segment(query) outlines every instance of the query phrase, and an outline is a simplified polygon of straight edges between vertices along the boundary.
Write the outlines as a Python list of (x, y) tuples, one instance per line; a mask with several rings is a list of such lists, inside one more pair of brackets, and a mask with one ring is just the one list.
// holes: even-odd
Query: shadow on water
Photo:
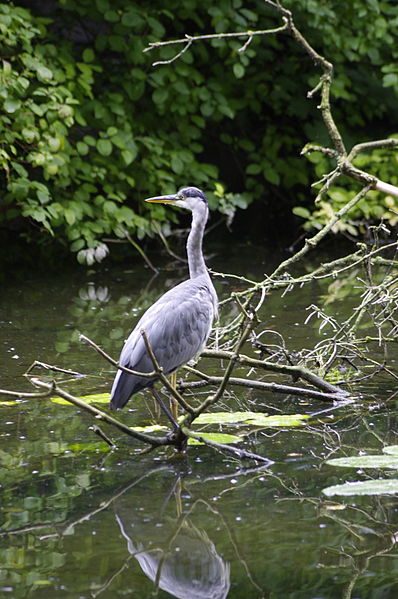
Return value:
[[(0, 437), (0, 595), (17, 599), (148, 597), (206, 598), (333, 599), (392, 599), (398, 596), (398, 500), (396, 496), (325, 498), (321, 489), (345, 481), (370, 478), (396, 478), (393, 470), (367, 472), (349, 469), (342, 471), (325, 464), (325, 459), (339, 455), (357, 455), (359, 450), (379, 454), (383, 445), (397, 443), (397, 405), (390, 382), (364, 385), (361, 398), (350, 407), (330, 407), (315, 401), (244, 390), (230, 396), (225, 409), (243, 406), (272, 414), (306, 414), (312, 416), (305, 426), (259, 429), (248, 434), (243, 446), (275, 461), (271, 469), (243, 467), (240, 463), (202, 447), (191, 447), (186, 459), (164, 451), (140, 457), (137, 445), (119, 443), (120, 451), (113, 451), (89, 431), (91, 419), (79, 410), (45, 400), (1, 402)], [(123, 340), (140, 314), (169, 285), (177, 282), (175, 271), (152, 280), (147, 270), (139, 269), (90, 272), (65, 278), (28, 280), (22, 288), (11, 285), (1, 299), (0, 359), (2, 388), (30, 389), (21, 375), (35, 358), (89, 375), (66, 383), (72, 392), (85, 394), (109, 391), (113, 371), (99, 356), (78, 342), (79, 331), (101, 343), (110, 354), (117, 355)], [(308, 306), (326, 289), (316, 286), (281, 296), (273, 295), (266, 304), (268, 330), (282, 332), (293, 348), (308, 344), (318, 332), (316, 323), (304, 326)], [(214, 269), (242, 272), (250, 278), (260, 277), (264, 268), (261, 255), (253, 266), (251, 250), (246, 265), (243, 254), (235, 265), (214, 261)], [(142, 394), (120, 415), (127, 424), (150, 423), (152, 418)], [(217, 282), (220, 294), (229, 293), (234, 282)], [(340, 312), (351, 298), (337, 298), (333, 308)]]

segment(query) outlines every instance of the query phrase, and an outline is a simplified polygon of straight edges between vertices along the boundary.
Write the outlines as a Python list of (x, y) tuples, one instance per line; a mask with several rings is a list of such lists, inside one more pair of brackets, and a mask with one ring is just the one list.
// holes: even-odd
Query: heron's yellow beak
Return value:
[(154, 203), (173, 204), (179, 199), (177, 194), (173, 194), (171, 195), (157, 196), (145, 199), (146, 202)]

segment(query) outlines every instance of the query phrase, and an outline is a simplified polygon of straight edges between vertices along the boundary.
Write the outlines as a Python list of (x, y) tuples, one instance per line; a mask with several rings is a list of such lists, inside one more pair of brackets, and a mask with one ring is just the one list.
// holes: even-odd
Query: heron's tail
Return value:
[(120, 370), (118, 370), (111, 391), (110, 409), (114, 410), (123, 408), (133, 394), (137, 392), (146, 386), (146, 380)]

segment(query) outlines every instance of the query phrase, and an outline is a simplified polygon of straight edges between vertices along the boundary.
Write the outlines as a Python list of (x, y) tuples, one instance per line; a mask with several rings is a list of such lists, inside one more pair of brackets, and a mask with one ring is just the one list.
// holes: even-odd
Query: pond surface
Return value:
[[(186, 458), (164, 450), (138, 456), (141, 447), (106, 428), (106, 433), (118, 441), (119, 451), (112, 451), (91, 431), (92, 417), (76, 408), (51, 402), (48, 398), (20, 400), (14, 403), (1, 396), (0, 447), (1, 534), (0, 539), (0, 596), (24, 599), (146, 597), (212, 598), (333, 599), (390, 599), (398, 597), (398, 501), (396, 496), (335, 497), (328, 499), (321, 492), (325, 487), (348, 480), (372, 478), (397, 478), (393, 470), (368, 472), (325, 465), (325, 458), (364, 452), (380, 454), (383, 446), (397, 444), (397, 404), (393, 398), (381, 405), (395, 391), (389, 378), (379, 378), (376, 383), (363, 382), (361, 398), (353, 405), (331, 409), (331, 405), (310, 399), (239, 389), (223, 400), (222, 409), (246, 409), (276, 414), (312, 414), (311, 423), (300, 427), (262, 428), (249, 435), (242, 446), (275, 461), (270, 468), (255, 468), (252, 462), (240, 462), (203, 446), (190, 447)], [(86, 374), (84, 378), (63, 377), (64, 387), (77, 396), (108, 392), (114, 375), (113, 368), (91, 349), (79, 342), (79, 332), (87, 335), (115, 357), (138, 316), (166, 289), (183, 278), (185, 271), (174, 264), (156, 277), (138, 261), (132, 267), (95, 270), (78, 269), (47, 278), (30, 273), (24, 282), (3, 285), (0, 301), (0, 388), (32, 392), (32, 386), (23, 374), (35, 359)], [(309, 346), (318, 338), (319, 323), (304, 324), (309, 312), (305, 309), (327, 291), (327, 284), (270, 296), (265, 307), (266, 326), (283, 334), (291, 349)], [(280, 259), (253, 248), (239, 248), (234, 252), (216, 252), (208, 261), (214, 270), (239, 273), (258, 280)], [(152, 423), (152, 402), (144, 394), (138, 394), (117, 417), (131, 425)], [(235, 284), (234, 280), (216, 280), (220, 296), (228, 295)], [(344, 312), (350, 299), (333, 302), (331, 312)]]

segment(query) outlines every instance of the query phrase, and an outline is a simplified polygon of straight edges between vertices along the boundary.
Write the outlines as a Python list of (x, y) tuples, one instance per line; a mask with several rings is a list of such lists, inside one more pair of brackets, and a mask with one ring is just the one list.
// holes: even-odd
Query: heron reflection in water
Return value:
[[(153, 197), (145, 200), (152, 203), (170, 204), (192, 211), (192, 221), (191, 228), (187, 241), (187, 252), (190, 278), (169, 290), (154, 303), (144, 314), (126, 341), (121, 353), (119, 363), (123, 366), (138, 372), (147, 373), (153, 372), (154, 366), (151, 358), (148, 354), (142, 332), (145, 331), (146, 337), (159, 365), (165, 374), (172, 374), (181, 366), (197, 356), (204, 347), (211, 331), (213, 321), (217, 314), (217, 296), (204, 261), (202, 245), (204, 231), (208, 216), (208, 207), (205, 194), (194, 186), (181, 189), (176, 194)], [(112, 388), (110, 406), (112, 410), (123, 408), (132, 395), (145, 388), (150, 388), (156, 400), (175, 425), (177, 416), (177, 406), (172, 403), (172, 413), (166, 408), (154, 387), (157, 377), (148, 378), (130, 374), (118, 369)]]
[(230, 565), (218, 554), (215, 546), (205, 531), (198, 528), (187, 518), (164, 520), (161, 527), (156, 526), (156, 519), (152, 529), (145, 526), (145, 543), (136, 538), (139, 530), (143, 538), (143, 529), (137, 519), (139, 514), (130, 505), (128, 510), (125, 504), (116, 508), (116, 519), (119, 525), (121, 533), (126, 540), (128, 552), (136, 559), (145, 575), (159, 588), (179, 599), (226, 599), (230, 588)]

